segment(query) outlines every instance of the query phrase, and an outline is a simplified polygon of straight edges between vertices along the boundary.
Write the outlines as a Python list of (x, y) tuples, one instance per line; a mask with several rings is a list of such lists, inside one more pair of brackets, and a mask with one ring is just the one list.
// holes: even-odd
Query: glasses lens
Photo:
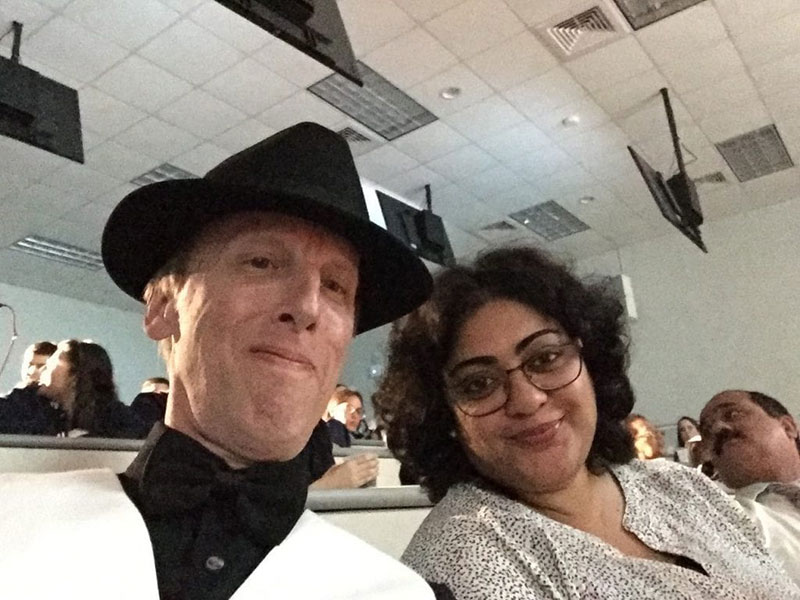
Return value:
[(447, 381), (447, 390), (452, 402), (468, 415), (482, 414), (493, 411), (504, 402), (504, 396), (501, 389), (504, 385), (506, 374), (498, 365), (484, 366), (478, 369), (460, 373)]
[(578, 349), (573, 343), (566, 343), (556, 345), (546, 346), (535, 349), (531, 355), (525, 359), (521, 365), (521, 369), (531, 383), (540, 389), (545, 391), (558, 389), (571, 383), (579, 376), (581, 365)]

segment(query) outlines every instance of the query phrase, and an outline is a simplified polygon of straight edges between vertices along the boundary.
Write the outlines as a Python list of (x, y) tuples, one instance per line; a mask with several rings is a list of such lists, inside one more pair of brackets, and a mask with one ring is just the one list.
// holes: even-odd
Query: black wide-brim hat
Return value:
[(128, 194), (112, 212), (104, 229), (102, 240), (102, 256), (108, 275), (126, 293), (141, 302), (146, 283), (180, 250), (186, 247), (206, 225), (225, 216), (244, 211), (271, 211), (301, 218), (321, 226), (351, 243), (359, 257), (359, 300), (357, 334), (388, 323), (410, 312), (426, 300), (432, 289), (431, 277), (423, 262), (403, 242), (370, 220), (359, 177), (347, 142), (336, 133), (314, 123), (301, 123), (276, 134), (228, 158), (201, 178), (167, 181), (147, 185)]

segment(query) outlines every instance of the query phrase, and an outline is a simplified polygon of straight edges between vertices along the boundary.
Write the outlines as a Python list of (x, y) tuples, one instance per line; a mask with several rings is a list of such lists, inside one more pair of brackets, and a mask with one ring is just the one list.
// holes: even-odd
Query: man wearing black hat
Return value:
[[(306, 122), (279, 133), (223, 162), (201, 179), (161, 182), (141, 188), (125, 197), (109, 218), (103, 237), (103, 259), (109, 275), (125, 293), (146, 301), (145, 331), (159, 343), (171, 380), (165, 424), (157, 424), (129, 469), (119, 478), (105, 469), (56, 474), (6, 476), (1, 480), (0, 529), (6, 538), (0, 564), (4, 597), (40, 597), (214, 599), (221, 598), (433, 598), (423, 580), (400, 564), (304, 510), (309, 477), (303, 450), (334, 388), (353, 335), (395, 320), (425, 301), (431, 289), (431, 278), (422, 262), (400, 242), (370, 220), (348, 144), (334, 132)], [(357, 580), (328, 573), (330, 552), (334, 548), (363, 567)], [(31, 575), (47, 564), (47, 578)]]

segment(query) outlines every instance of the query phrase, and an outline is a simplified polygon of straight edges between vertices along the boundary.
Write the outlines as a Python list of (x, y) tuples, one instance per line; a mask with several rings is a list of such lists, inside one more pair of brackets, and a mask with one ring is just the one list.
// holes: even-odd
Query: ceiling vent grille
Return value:
[(631, 30), (624, 18), (610, 0), (593, 0), (571, 5), (573, 9), (569, 14), (561, 14), (532, 28), (534, 33), (563, 60), (574, 58), (619, 39)]
[(750, 132), (737, 136), (716, 144), (717, 148), (739, 181), (744, 182), (793, 167), (794, 164), (787, 150), (775, 125), (772, 124)]
[(637, 30), (656, 22), (701, 2), (702, 0), (614, 0), (634, 30)]
[(435, 121), (437, 117), (383, 77), (363, 63), (359, 61), (357, 67), (363, 81), (363, 88), (339, 74), (333, 74), (310, 86), (308, 90), (346, 114), (356, 121), (390, 141)]
[(168, 163), (163, 163), (157, 167), (131, 180), (131, 183), (138, 186), (142, 186), (162, 181), (183, 179), (198, 178), (198, 176)]
[(13, 243), (10, 248), (23, 253), (77, 267), (99, 272), (104, 267), (100, 253), (68, 244), (62, 242), (36, 236), (28, 236)]
[(482, 227), (476, 231), (473, 232), (484, 240), (490, 243), (503, 243), (530, 236), (529, 231), (520, 225), (506, 220), (496, 222), (491, 223)]
[(550, 200), (508, 215), (513, 219), (548, 241), (554, 241), (589, 229), (589, 226), (554, 200)]
[(727, 180), (723, 172), (719, 171), (711, 173), (693, 179), (694, 183), (699, 184), (720, 184), (727, 183)]

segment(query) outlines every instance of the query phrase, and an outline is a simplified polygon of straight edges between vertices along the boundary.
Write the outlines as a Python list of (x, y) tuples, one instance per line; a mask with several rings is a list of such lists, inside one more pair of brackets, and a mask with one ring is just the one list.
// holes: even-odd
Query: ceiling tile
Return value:
[(368, 65), (397, 86), (403, 88), (416, 84), (432, 76), (457, 62), (457, 58), (424, 29), (418, 27), (401, 35), (367, 55), (364, 60)]
[[(38, 214), (43, 218), (36, 220), (41, 223), (56, 219), (66, 212), (73, 210), (86, 203), (86, 199), (75, 190), (69, 191), (38, 183), (28, 187), (23, 191), (11, 198), (7, 198), (3, 202), (7, 203), (5, 208), (21, 213), (23, 212)], [(5, 210), (3, 214), (5, 218), (9, 213)]]
[(677, 59), (671, 62), (661, 64), (661, 70), (671, 84), (670, 88), (681, 94), (705, 86), (712, 82), (735, 76), (745, 76), (745, 68), (738, 53), (730, 40), (726, 40), (716, 46), (692, 55), (691, 62), (691, 68), (686, 68), (685, 58)]
[(229, 68), (242, 59), (242, 54), (202, 27), (191, 21), (184, 19), (160, 34), (140, 50), (141, 55), (176, 75), (195, 85), (202, 84), (224, 70)]
[(173, 126), (154, 117), (148, 117), (117, 136), (114, 140), (134, 150), (138, 150), (163, 162), (167, 162), (176, 156), (182, 154), (200, 143), (201, 140), (185, 130)]
[(122, 181), (128, 181), (154, 168), (160, 164), (156, 159), (148, 157), (139, 152), (127, 148), (113, 141), (107, 141), (86, 153), (86, 166)]
[(800, 53), (779, 59), (774, 62), (753, 67), (751, 70), (757, 88), (762, 96), (771, 96), (787, 90), (796, 90), (796, 81), (800, 81)]
[(230, 129), (220, 134), (213, 140), (215, 144), (231, 153), (236, 153), (276, 133), (276, 130), (255, 119), (249, 119), (236, 125)]
[(168, 122), (194, 134), (199, 138), (210, 139), (229, 129), (246, 118), (245, 114), (222, 101), (199, 89), (196, 89), (160, 111), (159, 116)]
[[(26, 43), (28, 37), (37, 30), (48, 20), (53, 16), (53, 12), (40, 4), (29, 0), (4, 0), (0, 8), (0, 23), (5, 27), (15, 20), (24, 24), (23, 33), (23, 44)], [(7, 35), (4, 39), (0, 40), (0, 46), (11, 49), (13, 42), (13, 36)]]
[[(40, 229), (53, 220), (55, 216), (48, 212), (42, 213), (21, 210), (15, 205), (10, 204), (7, 200), (0, 200), (0, 210), (2, 210), (3, 218), (0, 222), (0, 248), (5, 248), (21, 238), (37, 233)], [(16, 264), (10, 261), (1, 261), (0, 266), (0, 280), (7, 281), (9, 273)], [(4, 250), (0, 250), (4, 257), (11, 259), (19, 253)], [(4, 253), (9, 252), (10, 256)]]
[(470, 192), (457, 185), (450, 185), (434, 191), (436, 199), (435, 212), (440, 215), (447, 221), (465, 230), (477, 229), (483, 226), (502, 219), (503, 215), (495, 212), (475, 198)]
[(312, 121), (333, 129), (345, 120), (345, 115), (327, 103), (308, 92), (303, 90), (265, 111), (258, 119), (270, 127), (277, 131), (303, 121)]
[(752, 67), (779, 59), (787, 55), (800, 53), (800, 10), (797, 12), (772, 22), (744, 31), (734, 38), (734, 43), (739, 50), (745, 63)]
[[(590, 98), (586, 97), (562, 106), (554, 110), (530, 117), (531, 122), (554, 140), (566, 139), (581, 135), (590, 130), (607, 122), (610, 118), (605, 111)], [(580, 119), (577, 124), (565, 124), (565, 119), (574, 118)]]
[(82, 126), (99, 134), (105, 138), (113, 136), (146, 117), (145, 113), (102, 92), (90, 86), (79, 89), (79, 96)]
[(361, 156), (356, 157), (355, 161), (359, 175), (376, 183), (382, 184), (401, 172), (409, 170), (419, 165), (416, 161), (395, 148), (387, 144)]
[(720, 113), (713, 113), (699, 122), (699, 126), (712, 142), (717, 143), (769, 124), (773, 121), (761, 100), (756, 102), (750, 102), (731, 108), (730, 112)]
[(737, 75), (711, 84), (687, 93), (681, 94), (681, 99), (689, 112), (698, 122), (717, 113), (724, 113), (734, 120), (736, 117), (733, 111), (738, 105), (761, 101), (750, 76)]
[(426, 23), (425, 27), (450, 50), (461, 58), (468, 58), (501, 42), (524, 29), (524, 25), (502, 0), (468, 0)]
[(581, 100), (586, 94), (585, 90), (564, 68), (556, 67), (545, 74), (531, 79), (520, 85), (507, 90), (503, 94), (508, 100), (524, 114), (528, 116), (538, 116), (575, 101)]
[(504, 215), (508, 215), (512, 213), (531, 206), (538, 203), (542, 202), (544, 198), (536, 187), (528, 183), (523, 181), (520, 185), (495, 194), (490, 197), (484, 198), (484, 203), (493, 210)]
[(26, 55), (35, 58), (80, 82), (89, 82), (127, 55), (127, 50), (103, 38), (63, 16), (55, 16), (26, 41), (25, 50)]
[[(425, 193), (424, 189), (425, 185), (430, 185), (434, 188), (442, 187), (450, 183), (442, 177), (424, 166), (420, 165), (408, 171), (404, 172), (386, 180), (383, 184), (386, 188), (401, 195), (406, 199), (418, 203), (419, 206), (424, 206), (425, 198)], [(435, 204), (435, 196), (433, 200)]]
[(256, 59), (278, 75), (300, 87), (306, 88), (310, 85), (319, 81), (332, 74), (332, 70), (281, 40), (275, 38), (251, 56)]
[(199, 176), (203, 176), (209, 171), (230, 156), (230, 152), (215, 145), (210, 143), (204, 143), (173, 159), (172, 164)]
[(564, 138), (554, 137), (558, 145), (572, 157), (579, 161), (587, 157), (603, 157), (610, 151), (618, 151), (625, 148), (630, 142), (628, 135), (614, 123), (608, 123), (588, 131), (584, 131), (575, 136)]
[(298, 88), (293, 84), (280, 77), (255, 60), (246, 58), (207, 83), (202, 87), (217, 97), (251, 116), (257, 115), (297, 92)]
[[(531, 31), (526, 30), (468, 59), (465, 63), (485, 81), (497, 90), (505, 90), (519, 84), (531, 78), (545, 73), (557, 65), (556, 58), (538, 41)], [(508, 59), (513, 56), (513, 60)]]
[(420, 22), (425, 22), (464, 1), (462, 0), (436, 0), (436, 3), (429, 0), (394, 0), (394, 3), (416, 20)]
[(117, 187), (94, 198), (93, 201), (106, 206), (115, 207), (125, 196), (138, 188), (139, 187), (128, 182)]
[(517, 156), (514, 160), (508, 162), (504, 164), (528, 182), (536, 185), (539, 180), (567, 167), (574, 165), (575, 161), (564, 152), (556, 147), (539, 149), (535, 152)]
[[(38, 232), (41, 236), (94, 251), (99, 252), (101, 244), (100, 240), (102, 232), (102, 227), (98, 226), (91, 227), (84, 223), (78, 223), (62, 219), (58, 219), (43, 226)], [(72, 269), (77, 267), (64, 267), (64, 265), (59, 265), (63, 268)]]
[(339, 0), (338, 5), (355, 54), (359, 57), (364, 56), (370, 51), (383, 45), (392, 39), (414, 28), (416, 24), (406, 13), (390, 0)]
[(692, 7), (688, 8), (639, 30), (634, 35), (657, 64), (673, 63), (680, 59), (693, 60), (699, 51), (718, 44), (727, 39), (727, 33), (714, 4), (710, 2), (702, 2)]
[(615, 245), (595, 231), (591, 229), (557, 240), (548, 244), (547, 248), (555, 253), (560, 253), (572, 258), (577, 259), (604, 253), (614, 249)]
[(445, 229), (455, 257), (459, 263), (465, 260), (470, 260), (472, 256), (481, 250), (486, 247), (486, 242), (467, 232), (452, 223), (444, 220)]
[(136, 55), (131, 55), (108, 71), (94, 82), (95, 87), (119, 99), (128, 101), (139, 109), (150, 112), (154, 112), (187, 93), (192, 89), (191, 84), (175, 76), (161, 68)]
[(596, 189), (602, 185), (596, 178), (579, 164), (574, 163), (556, 171), (545, 177), (537, 179), (536, 184), (536, 188), (540, 193), (542, 199), (555, 199), (564, 195), (577, 193), (581, 190), (592, 190), (591, 194)]
[(479, 141), (476, 144), (484, 149), (495, 158), (503, 163), (514, 160), (520, 155), (538, 151), (551, 144), (552, 140), (533, 124), (529, 122), (523, 122), (513, 127)]
[(121, 180), (99, 172), (86, 166), (75, 163), (70, 163), (41, 179), (41, 184), (90, 200), (113, 189), (121, 184)]
[(509, 169), (501, 165), (498, 165), (470, 176), (459, 181), (459, 185), (467, 189), (478, 198), (486, 204), (491, 205), (494, 197), (511, 191), (525, 185), (525, 182), (516, 174)]
[(568, 16), (564, 11), (569, 8), (565, 5), (564, 0), (505, 0), (511, 9), (528, 25), (536, 25), (558, 14), (562, 14)]
[(758, 2), (750, 2), (746, 0), (715, 0), (715, 4), (726, 26), (732, 35), (737, 35), (745, 31), (751, 30), (755, 24), (766, 23), (780, 18), (798, 10), (796, 0), (762, 0)]
[(63, 220), (81, 225), (88, 226), (94, 236), (98, 231), (102, 231), (113, 209), (107, 205), (95, 202), (89, 202), (80, 207), (65, 213), (61, 216)]
[(134, 3), (102, 0), (74, 0), (64, 9), (64, 14), (85, 27), (130, 50), (137, 48), (178, 19), (180, 15), (157, 0), (138, 0)]
[(494, 95), (478, 103), (443, 118), (450, 125), (472, 141), (479, 141), (508, 129), (520, 123), (526, 119), (506, 101), (498, 95)]
[(579, 83), (591, 92), (617, 86), (635, 75), (652, 70), (654, 66), (652, 62), (642, 49), (635, 37), (629, 36), (565, 63), (567, 69)]
[(4, 196), (10, 187), (24, 187), (39, 180), (53, 172), (66, 166), (70, 161), (64, 158), (4, 136), (0, 136), (0, 155), (3, 159), (0, 163), (0, 196)]
[(453, 152), (429, 162), (426, 166), (438, 173), (445, 178), (451, 180), (459, 180), (470, 176), (481, 171), (497, 165), (497, 161), (484, 151), (474, 145), (470, 145), (461, 148)]
[(469, 141), (442, 121), (436, 121), (392, 141), (392, 145), (408, 155), (423, 163), (444, 155), (460, 147), (467, 145)]
[(209, 2), (202, 5), (190, 13), (189, 18), (207, 29), (232, 46), (248, 54), (257, 50), (269, 42), (272, 38), (270, 33), (217, 2)]
[(160, 0), (165, 4), (169, 6), (179, 12), (185, 14), (196, 8), (200, 4), (209, 2), (209, 0)]
[[(411, 96), (436, 115), (440, 117), (455, 112), (479, 101), (491, 95), (493, 90), (476, 75), (462, 64), (458, 64), (405, 91)], [(452, 99), (443, 99), (440, 95), (441, 91), (451, 87), (458, 87), (461, 91), (460, 95)]]
[(659, 97), (659, 89), (668, 86), (668, 82), (658, 70), (654, 69), (646, 72), (641, 73), (614, 86), (595, 91), (592, 95), (595, 101), (609, 114), (613, 116), (622, 115), (630, 111), (635, 111), (643, 105)]

